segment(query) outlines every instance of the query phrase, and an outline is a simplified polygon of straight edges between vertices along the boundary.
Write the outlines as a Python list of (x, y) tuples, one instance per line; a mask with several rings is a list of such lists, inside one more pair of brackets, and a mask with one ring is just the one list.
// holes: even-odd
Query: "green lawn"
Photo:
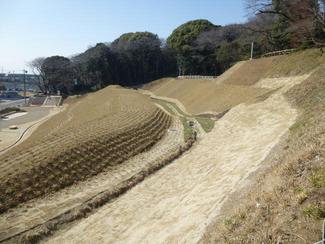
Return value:
[(174, 115), (176, 115), (176, 113), (167, 105), (170, 105), (174, 107), (181, 116), (180, 117), (182, 121), (184, 129), (184, 139), (189, 138), (189, 137), (192, 133), (192, 128), (188, 125), (187, 121), (193, 119), (197, 120), (200, 125), (202, 126), (203, 130), (207, 133), (211, 131), (213, 129), (215, 121), (209, 118), (204, 117), (200, 116), (191, 116), (184, 113), (175, 103), (163, 100), (162, 99), (152, 98), (154, 101), (162, 106), (170, 113)]

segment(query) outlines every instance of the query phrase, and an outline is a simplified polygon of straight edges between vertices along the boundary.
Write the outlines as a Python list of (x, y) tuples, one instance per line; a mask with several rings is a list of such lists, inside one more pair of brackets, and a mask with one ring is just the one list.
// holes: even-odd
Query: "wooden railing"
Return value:
[(296, 49), (285, 49), (287, 50), (283, 50), (272, 52), (267, 53), (262, 55), (262, 57), (269, 57), (273, 56), (284, 55), (289, 54), (296, 51)]

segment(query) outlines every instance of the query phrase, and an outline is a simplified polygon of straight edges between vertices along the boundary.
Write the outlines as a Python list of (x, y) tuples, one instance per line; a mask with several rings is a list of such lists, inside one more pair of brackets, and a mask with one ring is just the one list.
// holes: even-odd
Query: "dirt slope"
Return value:
[[(67, 211), (77, 207), (97, 196), (101, 193), (107, 191), (115, 191), (121, 185), (129, 179), (137, 175), (142, 174), (147, 170), (167, 159), (179, 151), (180, 147), (184, 146), (183, 131), (181, 121), (175, 117), (170, 127), (163, 138), (153, 146), (150, 150), (139, 154), (126, 161), (121, 164), (111, 167), (107, 170), (83, 182), (79, 183), (43, 198), (30, 201), (0, 215), (0, 243), (3, 240), (24, 232), (38, 225), (45, 223), (51, 219)], [(17, 242), (17, 240), (9, 240), (13, 242)]]
[(115, 87), (109, 87), (83, 98), (69, 107), (40, 126), (34, 134), (24, 142), (1, 156), (0, 165), (1, 169), (0, 176), (0, 213), (23, 202), (53, 192), (100, 173), (108, 166), (116, 165), (149, 148), (163, 136), (170, 123), (170, 117), (159, 109), (146, 97), (134, 91)]
[[(293, 85), (303, 81), (307, 76), (302, 76), (283, 80), (276, 83), (282, 88), (263, 101), (253, 104), (242, 104), (235, 107), (220, 120), (216, 122), (214, 129), (208, 134), (188, 153), (135, 187), (113, 202), (104, 206), (96, 213), (77, 223), (69, 229), (65, 229), (47, 241), (51, 243), (61, 243), (67, 240), (72, 243), (196, 243), (203, 234), (208, 223), (219, 214), (219, 210), (230, 194), (244, 187), (248, 176), (259, 168), (267, 155), (294, 122), (298, 112), (291, 108), (283, 94)], [(274, 80), (270, 79), (262, 81), (255, 88), (266, 87), (274, 87)]]

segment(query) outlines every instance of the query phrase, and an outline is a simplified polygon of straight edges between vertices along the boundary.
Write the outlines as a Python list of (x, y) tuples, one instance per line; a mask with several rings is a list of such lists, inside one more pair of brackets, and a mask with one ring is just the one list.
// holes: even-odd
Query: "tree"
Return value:
[(39, 77), (38, 84), (39, 89), (44, 93), (46, 93), (49, 91), (49, 87), (44, 74), (42, 70), (42, 66), (44, 62), (45, 58), (43, 57), (38, 57), (26, 64), (31, 69), (33, 73)]
[[(180, 66), (183, 73), (199, 73), (203, 70), (208, 70), (205, 68), (211, 64), (206, 62), (206, 61), (211, 59), (206, 59), (204, 54), (207, 49), (201, 47), (197, 47), (196, 42), (197, 38), (203, 33), (219, 27), (214, 25), (210, 21), (200, 19), (187, 22), (176, 28), (168, 38), (167, 41), (168, 46), (172, 48), (176, 51), (178, 64)], [(200, 53), (201, 50), (204, 53)]]
[(5, 85), (1, 84), (0, 85), (0, 91), (5, 91), (6, 89)]
[(73, 71), (70, 60), (69, 59), (62, 56), (53, 56), (45, 59), (41, 67), (42, 73), (44, 74), (44, 78), (48, 85), (49, 91), (51, 93), (56, 93), (59, 91), (63, 94), (67, 95), (71, 93), (73, 89), (73, 77), (74, 79)]
[(77, 85), (74, 86), (75, 92), (86, 91), (92, 89), (97, 89), (112, 84), (117, 84), (125, 86), (132, 86), (148, 82), (169, 75), (175, 75), (177, 68), (175, 54), (168, 46), (163, 45), (158, 36), (149, 32), (137, 32), (133, 33), (125, 33), (111, 43), (99, 43), (94, 46), (90, 47), (83, 53), (76, 55), (71, 58), (72, 67), (77, 80)]
[(172, 33), (168, 38), (167, 40), (168, 46), (174, 49), (179, 53), (183, 54), (187, 52), (188, 51), (188, 47), (192, 46), (193, 43), (202, 32), (208, 31), (216, 27), (213, 24), (207, 20), (194, 20), (185, 23), (175, 29)]
[(233, 64), (237, 61), (241, 59), (242, 55), (241, 50), (241, 45), (237, 42), (232, 42), (230, 43), (225, 43), (221, 45), (216, 54), (217, 60), (220, 65), (223, 71), (227, 69)]
[(221, 73), (230, 67), (234, 63), (239, 60), (245, 59), (249, 57), (250, 51), (251, 42), (257, 40), (256, 35), (252, 36), (250, 32), (248, 32), (244, 24), (232, 24), (217, 28), (201, 33), (199, 37), (195, 40), (196, 47), (201, 55), (205, 60), (201, 64), (201, 72), (211, 74), (217, 75)]
[(95, 46), (90, 48), (83, 53), (75, 56), (71, 59), (72, 63), (72, 67), (76, 76), (77, 80), (77, 85), (76, 89), (80, 91), (86, 89), (90, 89), (91, 87), (95, 87), (100, 88), (110, 84), (114, 84), (117, 79), (117, 74), (116, 67), (117, 63), (115, 55), (111, 51), (107, 44), (99, 43)]
[(266, 14), (270, 14), (276, 16), (273, 26), (272, 33), (272, 37), (270, 40), (273, 46), (277, 49), (285, 48), (289, 46), (292, 47), (296, 47), (310, 43), (317, 44), (321, 38), (324, 41), (325, 33), (324, 9), (321, 7), (324, 6), (324, 0), (316, 1), (318, 0), (246, 0), (247, 5), (249, 12), (257, 15)]
[[(139, 83), (145, 83), (152, 80), (159, 78), (164, 75), (167, 70), (170, 71), (171, 69), (164, 68), (166, 65), (166, 54), (169, 53), (166, 48), (162, 53), (162, 45), (161, 41), (158, 36), (152, 33), (148, 32), (136, 32), (134, 33), (127, 33), (122, 35), (114, 41), (112, 42), (111, 47), (112, 51), (119, 57), (119, 61), (124, 63), (124, 67), (128, 69), (124, 73), (128, 73), (128, 77), (127, 81), (128, 85), (135, 85)], [(170, 64), (167, 65), (170, 67)]]
[(313, 10), (313, 14), (315, 18), (315, 31), (313, 37), (313, 41), (317, 46), (321, 46), (321, 47), (325, 45), (325, 0), (320, 0), (316, 2), (319, 4), (316, 6), (318, 7)]

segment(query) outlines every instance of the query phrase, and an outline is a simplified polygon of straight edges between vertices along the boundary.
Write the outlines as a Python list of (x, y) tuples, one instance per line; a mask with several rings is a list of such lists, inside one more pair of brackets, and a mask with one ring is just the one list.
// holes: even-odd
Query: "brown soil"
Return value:
[(37, 131), (24, 142), (5, 153), (1, 158), (0, 165), (2, 170), (0, 174), (0, 211), (2, 212), (18, 204), (63, 188), (97, 174), (107, 167), (118, 164), (150, 147), (163, 136), (170, 123), (170, 117), (152, 104), (148, 98), (133, 91), (114, 87), (109, 87), (84, 98), (72, 104), (63, 112), (41, 125)]

